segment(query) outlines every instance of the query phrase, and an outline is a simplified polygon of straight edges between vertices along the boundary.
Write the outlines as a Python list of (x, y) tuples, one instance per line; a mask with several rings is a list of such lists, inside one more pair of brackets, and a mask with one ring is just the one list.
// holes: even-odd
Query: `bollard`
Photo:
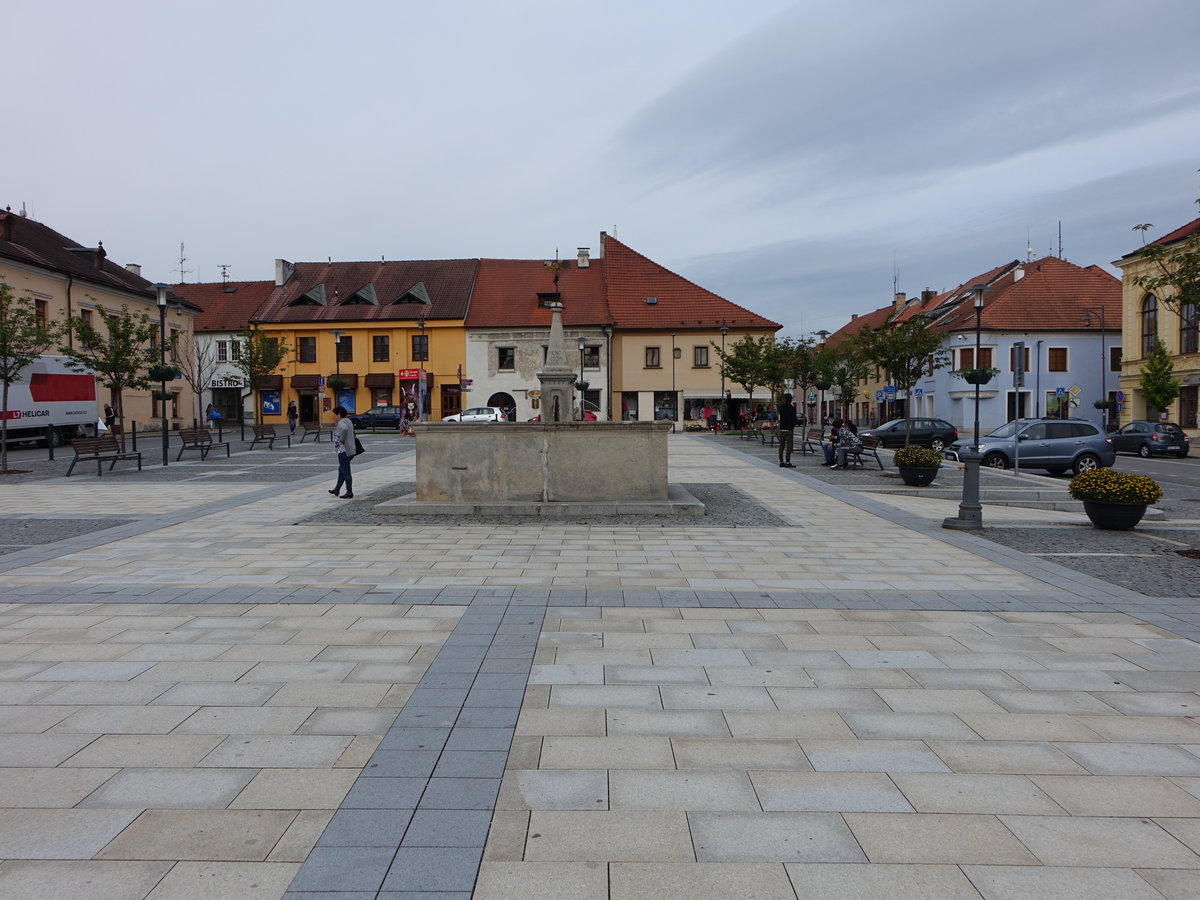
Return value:
[(48, 461), (54, 461), (55, 457), (54, 452), (55, 434), (55, 430), (53, 426), (48, 426), (46, 430), (46, 442), (48, 450)]
[(137, 424), (135, 419), (131, 423), (131, 447), (132, 451), (137, 451)]

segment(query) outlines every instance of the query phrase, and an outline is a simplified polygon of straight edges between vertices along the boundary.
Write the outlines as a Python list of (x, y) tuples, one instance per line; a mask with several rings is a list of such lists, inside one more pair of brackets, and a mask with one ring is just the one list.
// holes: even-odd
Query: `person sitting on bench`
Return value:
[(843, 420), (835, 433), (836, 441), (835, 446), (837, 459), (833, 469), (847, 469), (847, 452), (852, 449), (861, 445), (862, 443), (857, 434), (857, 429), (850, 420)]

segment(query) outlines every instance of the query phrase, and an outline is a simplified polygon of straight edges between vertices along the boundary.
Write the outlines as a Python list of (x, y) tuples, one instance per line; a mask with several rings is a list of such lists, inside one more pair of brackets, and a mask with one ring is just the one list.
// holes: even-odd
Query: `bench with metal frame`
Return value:
[(865, 467), (864, 456), (869, 455), (874, 458), (882, 471), (884, 466), (877, 452), (881, 441), (875, 436), (860, 436), (861, 443), (857, 447), (847, 448), (845, 452), (846, 466)]
[(282, 434), (278, 432), (275, 425), (260, 425), (256, 424), (251, 426), (254, 436), (253, 440), (249, 443), (252, 450), (258, 443), (267, 443), (268, 449), (273, 450), (273, 444), (275, 440), (280, 438), (286, 439), (289, 449), (291, 445), (291, 439), (290, 434)]
[(319, 442), (321, 436), (330, 434), (330, 430), (327, 426), (320, 422), (309, 422), (300, 424), (304, 431), (300, 438), (299, 443), (303, 443), (308, 436), (312, 435), (315, 442)]
[(181, 429), (178, 433), (182, 444), (177, 455), (177, 462), (185, 451), (191, 449), (200, 449), (202, 460), (206, 459), (208, 453), (215, 447), (224, 447), (228, 458), (230, 454), (230, 446), (228, 442), (214, 441), (212, 432), (204, 428), (196, 428), (192, 429)]
[(72, 443), (75, 455), (65, 476), (70, 476), (76, 464), (82, 461), (96, 461), (98, 477), (102, 475), (101, 462), (110, 461), (110, 472), (118, 460), (136, 460), (139, 472), (142, 468), (142, 454), (138, 451), (125, 451), (115, 436), (106, 435), (93, 438), (76, 438)]

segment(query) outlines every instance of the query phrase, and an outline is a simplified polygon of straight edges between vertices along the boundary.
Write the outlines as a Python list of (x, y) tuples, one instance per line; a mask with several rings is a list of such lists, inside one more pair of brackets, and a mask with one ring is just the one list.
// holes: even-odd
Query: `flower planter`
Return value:
[(930, 468), (924, 467), (920, 467), (898, 466), (898, 472), (904, 484), (908, 486), (924, 486), (933, 482), (939, 470), (937, 467)]
[(1092, 500), (1083, 500), (1084, 511), (1095, 527), (1106, 530), (1130, 530), (1136, 526), (1144, 516), (1148, 503), (1121, 503)]
[(993, 378), (992, 374), (985, 372), (970, 371), (963, 374), (962, 377), (968, 384), (977, 385), (984, 385), (989, 383)]

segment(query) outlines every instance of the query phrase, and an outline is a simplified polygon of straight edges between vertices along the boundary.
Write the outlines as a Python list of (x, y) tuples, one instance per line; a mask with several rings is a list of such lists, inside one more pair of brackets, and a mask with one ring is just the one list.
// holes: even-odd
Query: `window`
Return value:
[(44, 332), (46, 328), (48, 319), (48, 301), (36, 298), (35, 303), (35, 314), (37, 323), (37, 327), (40, 332)]
[(583, 364), (585, 368), (600, 369), (600, 348), (597, 344), (592, 346), (584, 346)]
[(1122, 347), (1118, 346), (1108, 347), (1109, 357), (1109, 372), (1120, 372), (1122, 367), (1123, 357), (1123, 352)]
[(499, 347), (497, 350), (497, 369), (505, 371), (511, 371), (515, 370), (515, 348), (511, 347)]
[(559, 302), (561, 294), (554, 292), (538, 292), (538, 305), (542, 308), (548, 308), (552, 307)]
[(993, 368), (993, 348), (989, 347), (982, 347), (979, 351), (979, 355), (978, 368)]
[(390, 360), (390, 339), (388, 335), (376, 335), (372, 337), (372, 353), (374, 362), (386, 362)]
[(233, 361), (239, 361), (241, 358), (241, 342), (233, 339), (230, 343), (230, 359)]
[(170, 358), (173, 363), (179, 362), (179, 344), (180, 334), (178, 329), (172, 328), (170, 331)]
[(339, 362), (349, 362), (353, 361), (353, 337), (350, 335), (343, 334), (337, 336), (335, 345), (336, 351), (336, 360)]
[(661, 368), (660, 347), (655, 346), (645, 348), (645, 357), (644, 368)]
[(1198, 329), (1197, 306), (1195, 302), (1180, 304), (1180, 353), (1196, 353), (1200, 347), (1198, 343)]
[(428, 361), (429, 355), (429, 351), (428, 336), (423, 334), (412, 335), (412, 348), (411, 357), (413, 361)]
[(227, 362), (229, 358), (228, 351), (228, 341), (216, 341), (217, 359), (218, 362)]
[(1047, 370), (1050, 372), (1064, 372), (1068, 371), (1067, 347), (1052, 347), (1047, 350), (1048, 355)]
[(94, 317), (93, 310), (89, 309), (80, 309), (80, 317), (84, 323), (90, 326), (93, 325), (93, 321)]
[(975, 357), (974, 352), (974, 348), (963, 348), (958, 351), (959, 355), (959, 369), (968, 369), (975, 368), (974, 361)]
[(709, 367), (709, 355), (708, 353), (709, 347), (702, 345), (693, 347), (693, 367), (698, 368), (705, 368)]
[[(1023, 362), (1021, 368), (1026, 372), (1030, 372), (1030, 347), (1025, 346), (1023, 356)], [(1016, 347), (1010, 347), (1009, 352), (1009, 367), (1010, 371), (1016, 371), (1017, 367), (1016, 352)]]
[(299, 337), (297, 343), (298, 361), (302, 363), (315, 363), (317, 359), (316, 337)]
[(1157, 298), (1152, 294), (1148, 294), (1143, 301), (1141, 313), (1142, 351), (1142, 356), (1148, 356), (1154, 348), (1157, 338)]

